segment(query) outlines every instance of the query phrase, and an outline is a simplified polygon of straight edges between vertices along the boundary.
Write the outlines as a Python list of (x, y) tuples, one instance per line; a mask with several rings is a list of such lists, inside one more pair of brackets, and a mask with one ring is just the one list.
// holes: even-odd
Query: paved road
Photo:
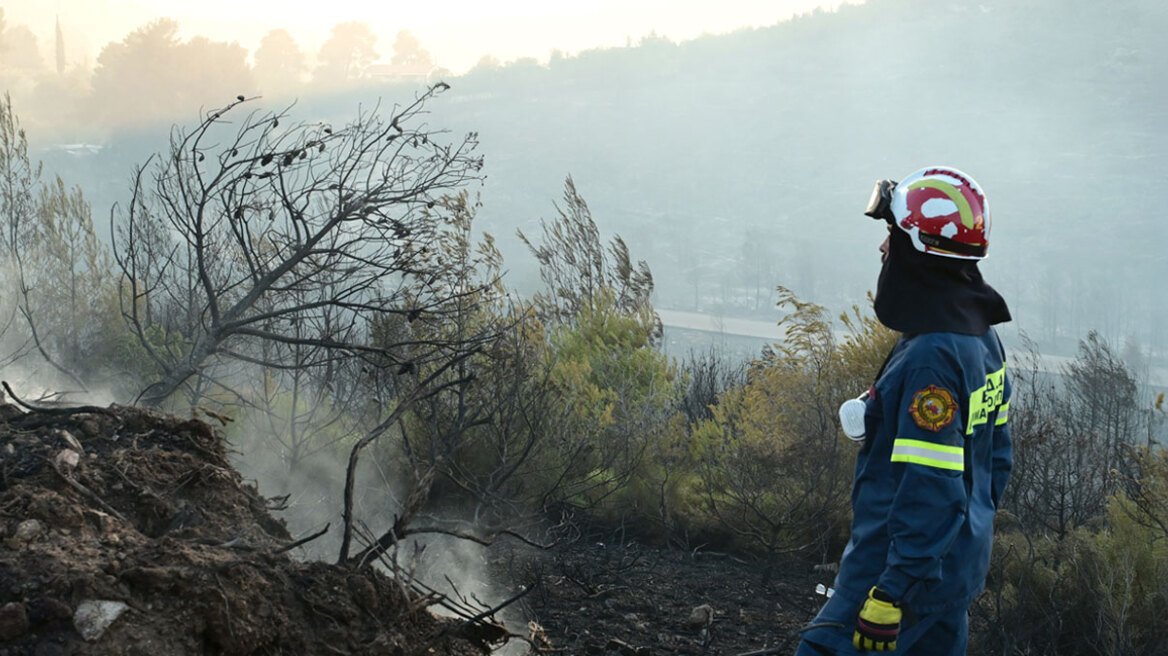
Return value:
[[(656, 310), (665, 328), (676, 328), (706, 332), (713, 334), (753, 338), (775, 342), (781, 341), (785, 337), (784, 330), (777, 325), (777, 321), (771, 322), (755, 320), (721, 317), (714, 315), (695, 312), (661, 309)], [(1062, 373), (1065, 366), (1074, 358), (1052, 355), (1041, 355), (1040, 369), (1045, 372)], [(1148, 384), (1156, 390), (1168, 388), (1168, 368), (1152, 368), (1149, 372)], [(1013, 358), (1016, 363), (1021, 359), (1021, 353)], [(846, 334), (841, 331), (836, 334), (839, 339)]]

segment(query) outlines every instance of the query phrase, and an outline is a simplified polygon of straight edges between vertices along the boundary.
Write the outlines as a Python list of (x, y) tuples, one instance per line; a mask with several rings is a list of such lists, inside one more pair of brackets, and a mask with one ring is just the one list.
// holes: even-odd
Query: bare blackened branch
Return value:
[[(258, 345), (272, 342), (305, 349), (314, 362), (332, 361), (336, 353), (419, 369), (423, 363), (459, 352), (459, 343), (411, 340), (408, 329), (389, 342), (375, 339), (374, 326), (387, 315), (413, 316), (415, 312), (441, 309), (454, 291), (441, 282), (451, 274), (436, 247), (455, 226), (442, 198), (480, 179), (482, 160), (474, 152), (478, 139), (473, 133), (457, 140), (424, 124), (425, 106), (442, 88), (435, 87), (383, 115), (380, 105), (360, 112), (352, 124), (336, 129), (317, 123), (293, 123), (289, 111), (246, 113), (236, 125), (228, 122), (246, 101), (235, 101), (208, 114), (193, 130), (174, 129), (168, 153), (149, 161), (134, 177), (128, 214), (117, 231), (115, 256), (123, 275), (122, 313), (161, 374), (140, 396), (143, 403), (156, 406), (192, 378), (212, 376), (225, 361), (272, 362)], [(482, 281), (478, 289), (491, 290), (495, 281)]]
[(302, 546), (323, 536), (327, 533), (331, 525), (332, 524), (326, 524), (323, 529), (315, 533), (309, 535), (277, 549), (273, 551), (273, 555), (283, 553)]

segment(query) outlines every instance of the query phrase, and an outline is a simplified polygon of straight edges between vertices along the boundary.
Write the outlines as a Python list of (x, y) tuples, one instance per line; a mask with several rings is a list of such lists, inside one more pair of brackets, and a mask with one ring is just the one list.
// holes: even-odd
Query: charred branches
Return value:
[(122, 313), (159, 374), (140, 396), (141, 404), (156, 406), (193, 379), (216, 376), (227, 362), (243, 362), (293, 370), (360, 357), (379, 366), (410, 369), (469, 350), (487, 335), (460, 336), (460, 343), (413, 337), (405, 320), (392, 335), (374, 328), (394, 316), (406, 317), (445, 304), (455, 292), (442, 282), (452, 274), (436, 246), (455, 227), (441, 200), (481, 178), (474, 133), (458, 139), (423, 123), (426, 103), (443, 89), (434, 86), (411, 103), (384, 114), (379, 106), (361, 113), (351, 124), (336, 129), (319, 123), (292, 123), (288, 112), (245, 114), (239, 100), (211, 113), (192, 130), (174, 129), (169, 150), (147, 162), (135, 175), (130, 203), (116, 230), (115, 257), (122, 273)]

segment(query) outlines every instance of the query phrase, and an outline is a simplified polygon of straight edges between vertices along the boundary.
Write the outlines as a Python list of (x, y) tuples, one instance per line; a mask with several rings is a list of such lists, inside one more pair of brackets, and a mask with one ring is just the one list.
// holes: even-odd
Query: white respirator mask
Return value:
[(867, 391), (857, 398), (846, 401), (839, 407), (839, 418), (842, 430), (850, 440), (859, 442), (865, 439), (865, 420), (866, 401), (869, 395)]

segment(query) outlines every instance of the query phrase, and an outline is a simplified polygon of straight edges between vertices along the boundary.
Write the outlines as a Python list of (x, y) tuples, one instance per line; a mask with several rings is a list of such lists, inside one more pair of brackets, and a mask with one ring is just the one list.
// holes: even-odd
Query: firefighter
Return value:
[(881, 651), (932, 656), (964, 654), (968, 635), (968, 606), (984, 586), (992, 548), (993, 520), (1012, 466), (1008, 418), (1011, 391), (1003, 349), (993, 326), (1011, 320), (1006, 303), (983, 279), (977, 263), (987, 255), (991, 220), (986, 196), (971, 176), (949, 167), (929, 167), (915, 172), (901, 181), (880, 180), (865, 214), (887, 222), (889, 234), (881, 248), (882, 262), (874, 307), (878, 320), (902, 334), (862, 402), (863, 427), (852, 439), (863, 440), (856, 461), (852, 493), (853, 522), (832, 595), (803, 635), (797, 656)]

